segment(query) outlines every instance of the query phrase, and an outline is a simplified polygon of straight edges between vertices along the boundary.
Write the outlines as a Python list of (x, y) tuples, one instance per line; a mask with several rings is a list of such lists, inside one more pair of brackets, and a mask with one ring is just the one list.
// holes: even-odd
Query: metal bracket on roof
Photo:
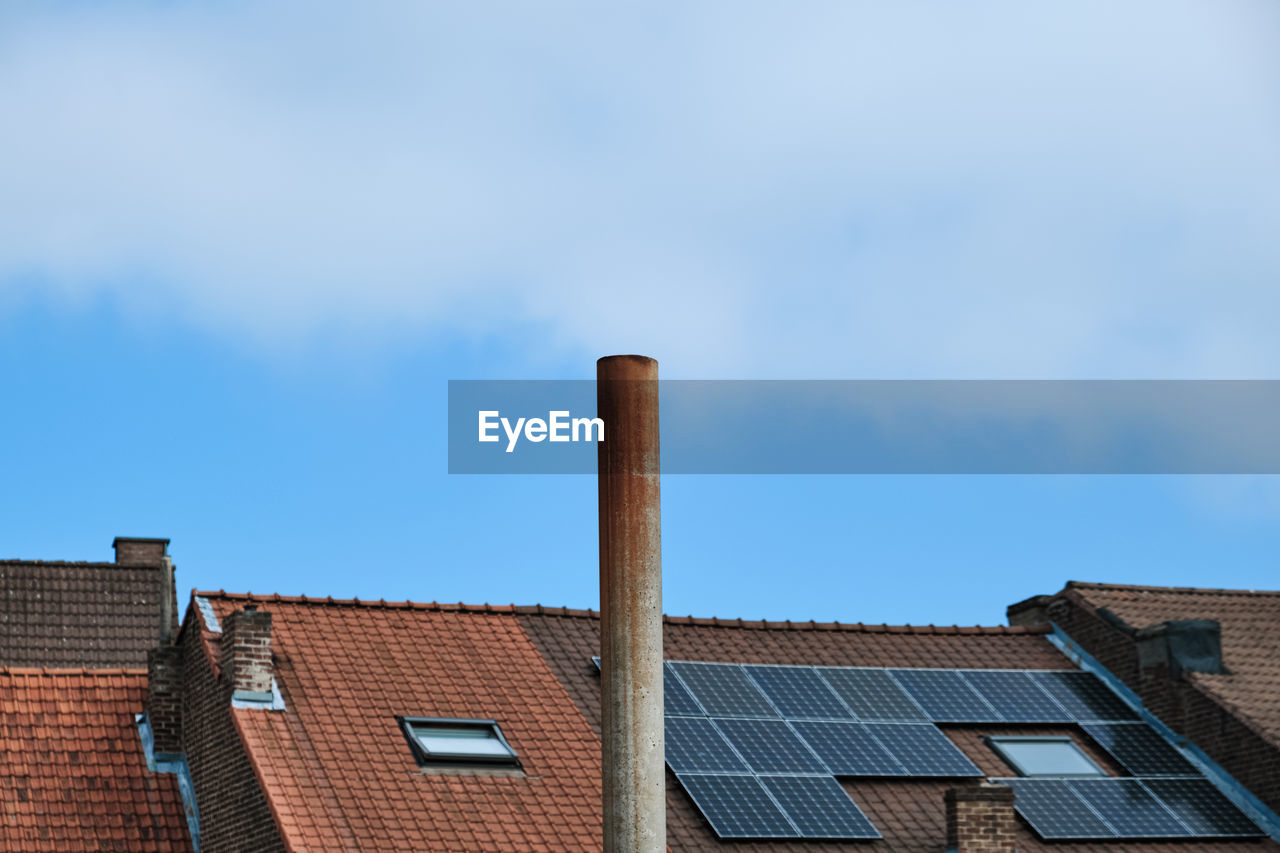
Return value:
[(210, 601), (206, 598), (201, 596), (195, 596), (195, 602), (209, 630), (215, 632), (221, 633), (222, 630), (218, 619)]
[(143, 713), (136, 716), (141, 741), (148, 770), (152, 772), (171, 773), (177, 775), (177, 781), (190, 836), (195, 853), (199, 853), (200, 829), (199, 813), (193, 783), (185, 755), (181, 753), (156, 753), (154, 747), (154, 735), (147, 715)]
[(274, 677), (272, 679), (270, 693), (262, 692), (262, 693), (240, 690), (234, 691), (231, 700), (232, 707), (239, 709), (268, 710), (287, 710), (282, 694)]
[(1175, 732), (1153, 713), (1146, 709), (1139, 695), (1080, 646), (1055, 622), (1050, 622), (1053, 631), (1046, 636), (1049, 641), (1083, 670), (1091, 672), (1137, 712), (1144, 721), (1190, 762), (1225, 796), (1239, 808), (1274, 840), (1280, 841), (1280, 817), (1230, 774), (1187, 738)]

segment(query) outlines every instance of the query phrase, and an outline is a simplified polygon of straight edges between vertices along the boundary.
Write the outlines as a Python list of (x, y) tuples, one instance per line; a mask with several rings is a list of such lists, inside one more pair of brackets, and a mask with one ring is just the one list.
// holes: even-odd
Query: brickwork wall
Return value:
[(158, 753), (179, 753), (183, 751), (181, 724), (184, 671), (182, 649), (176, 646), (161, 646), (148, 653), (148, 691), (146, 708), (154, 738), (154, 750)]
[(229, 680), (218, 678), (210, 662), (198, 629), (199, 619), (189, 610), (182, 638), (184, 693), (182, 707), (182, 726), (183, 740), (200, 810), (202, 853), (284, 853), (285, 847), (231, 716), (230, 696), (232, 689)]
[(963, 853), (1010, 853), (1017, 850), (1017, 827), (1014, 809), (1014, 792), (1008, 786), (988, 783), (947, 790), (945, 798), (948, 849)]

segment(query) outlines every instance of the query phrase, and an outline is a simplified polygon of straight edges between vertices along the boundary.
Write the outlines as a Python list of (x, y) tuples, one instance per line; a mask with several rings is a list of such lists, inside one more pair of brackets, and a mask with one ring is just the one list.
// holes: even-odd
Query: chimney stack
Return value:
[(160, 589), (159, 593), (160, 603), (158, 641), (161, 646), (169, 644), (179, 628), (174, 565), (167, 554), (168, 538), (116, 537), (113, 542), (115, 553), (115, 562), (118, 566), (155, 568), (159, 570)]
[(169, 539), (154, 538), (116, 537), (113, 542), (115, 553), (115, 564), (125, 566), (165, 566)]
[(148, 652), (148, 694), (146, 704), (147, 717), (151, 727), (156, 755), (162, 757), (166, 755), (182, 753), (181, 706), (183, 682), (182, 647), (170, 645), (163, 645)]
[(1013, 790), (1005, 785), (984, 782), (979, 784), (948, 790), (945, 795), (947, 835), (947, 850), (951, 853), (1011, 853), (1016, 850), (1016, 821), (1014, 809), (1015, 795)]
[(233, 612), (224, 622), (221, 643), (221, 657), (223, 672), (232, 686), (232, 700), (270, 702), (272, 698), (271, 614), (251, 604)]

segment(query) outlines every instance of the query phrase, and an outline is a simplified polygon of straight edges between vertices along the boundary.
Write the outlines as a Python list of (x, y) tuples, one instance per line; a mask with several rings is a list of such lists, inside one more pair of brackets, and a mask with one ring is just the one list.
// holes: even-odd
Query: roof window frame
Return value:
[[(420, 767), (449, 767), (504, 768), (523, 769), (518, 755), (506, 738), (497, 720), (478, 718), (451, 718), (408, 716), (397, 716), (397, 721)], [(417, 732), (417, 728), (438, 728), (482, 731), (491, 733), (493, 737), (506, 751), (506, 755), (432, 751), (422, 742)]]
[[(1070, 735), (991, 735), (984, 738), (989, 747), (1015, 771), (1021, 778), (1068, 779), (1113, 778), (1107, 769), (1086, 752)], [(1031, 772), (1006, 745), (1023, 744), (1029, 743), (1050, 744), (1065, 744), (1080, 758), (1095, 770), (1093, 772), (1069, 773), (1051, 773)]]

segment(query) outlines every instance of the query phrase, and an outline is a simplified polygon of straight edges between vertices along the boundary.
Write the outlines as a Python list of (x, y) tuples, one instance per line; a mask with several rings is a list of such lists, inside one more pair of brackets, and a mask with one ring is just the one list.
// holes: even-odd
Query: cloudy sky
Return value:
[[(102, 558), (113, 535), (170, 535), (186, 585), (370, 596), (591, 604), (594, 594), (594, 490), (579, 478), (450, 478), (442, 472), (445, 379), (589, 377), (597, 355), (637, 350), (660, 358), (665, 376), (697, 378), (1276, 378), (1280, 370), (1280, 8), (1268, 0), (1017, 3), (735, 3), (590, 4), (68, 3), (6, 5), (0, 15), (0, 389), (7, 407), (0, 423), (0, 554), (36, 558)], [(998, 621), (1007, 602), (1079, 579), (1273, 587), (1280, 504), (1270, 481), (1218, 478), (673, 478), (665, 487), (668, 600), (681, 613), (902, 621)], [(980, 594), (955, 594), (976, 571), (993, 580)], [(797, 581), (785, 596), (772, 580), (782, 568)], [(907, 593), (904, 572), (932, 582)]]

